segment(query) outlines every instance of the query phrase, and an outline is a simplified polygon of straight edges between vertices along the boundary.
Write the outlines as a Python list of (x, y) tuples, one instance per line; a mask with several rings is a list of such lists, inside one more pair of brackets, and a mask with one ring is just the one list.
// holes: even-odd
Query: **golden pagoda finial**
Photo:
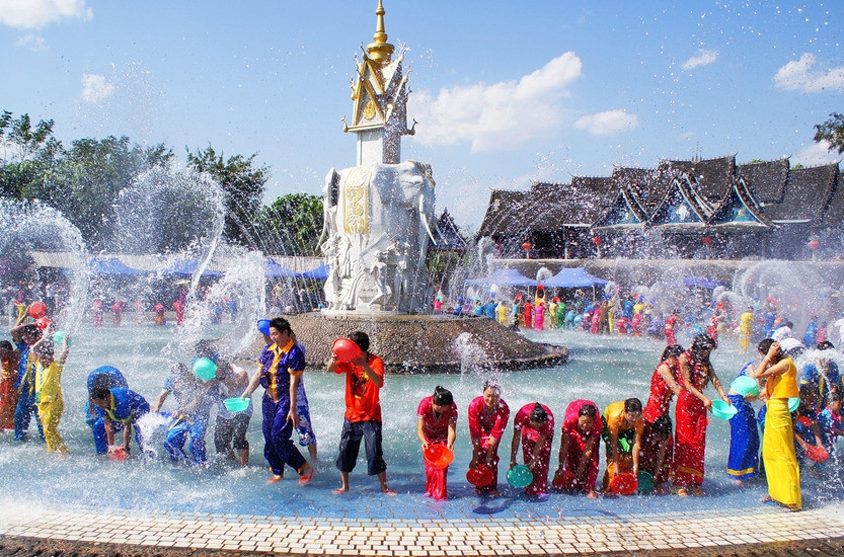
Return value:
[(394, 46), (386, 42), (388, 37), (385, 31), (384, 19), (385, 11), (383, 7), (383, 1), (379, 0), (378, 7), (376, 11), (377, 19), (376, 31), (373, 37), (374, 42), (367, 45), (367, 51), (370, 59), (384, 64), (388, 63), (394, 50)]

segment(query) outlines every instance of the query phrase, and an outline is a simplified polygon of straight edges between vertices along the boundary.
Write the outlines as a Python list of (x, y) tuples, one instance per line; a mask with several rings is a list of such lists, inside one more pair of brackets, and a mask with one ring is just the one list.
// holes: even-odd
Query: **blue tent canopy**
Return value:
[(269, 259), (265, 261), (265, 273), (267, 277), (275, 278), (292, 277), (296, 276), (296, 274), (293, 270), (285, 268), (273, 260)]
[(300, 278), (308, 279), (325, 280), (328, 278), (329, 272), (329, 267), (325, 262), (318, 267), (314, 269), (296, 275)]
[(465, 284), (479, 286), (493, 285), (504, 286), (537, 286), (538, 282), (522, 275), (517, 269), (499, 269), (494, 272), (488, 277), (477, 279), (470, 279), (465, 281)]
[(555, 275), (542, 283), (546, 287), (569, 288), (585, 288), (606, 285), (607, 281), (596, 277), (590, 274), (584, 268), (563, 268)]
[(124, 276), (132, 276), (145, 275), (144, 271), (138, 270), (130, 267), (124, 264), (117, 258), (112, 257), (110, 258), (92, 258), (89, 262), (89, 266), (92, 272), (97, 275)]

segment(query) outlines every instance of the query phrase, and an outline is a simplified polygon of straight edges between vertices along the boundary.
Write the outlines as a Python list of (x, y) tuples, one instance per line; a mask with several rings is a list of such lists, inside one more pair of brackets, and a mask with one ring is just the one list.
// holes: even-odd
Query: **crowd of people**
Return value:
[[(805, 347), (788, 342), (787, 322), (758, 344), (759, 362), (745, 367), (731, 385), (723, 385), (709, 359), (718, 342), (705, 332), (697, 334), (688, 350), (670, 340), (655, 366), (645, 404), (635, 396), (609, 404), (602, 410), (591, 400), (577, 399), (567, 405), (559, 425), (551, 408), (539, 401), (522, 406), (513, 418), (508, 471), (526, 465), (531, 477), (523, 493), (542, 500), (551, 489), (595, 497), (600, 493), (612, 496), (618, 479), (629, 475), (661, 492), (685, 496), (702, 494), (708, 414), (726, 411), (731, 424), (731, 441), (726, 473), (738, 484), (765, 472), (771, 500), (791, 510), (801, 509), (801, 472), (829, 478), (841, 473), (836, 444), (843, 431), (841, 411), (842, 382), (830, 341), (817, 345), (818, 357), (798, 371), (794, 360)], [(218, 408), (213, 438), (217, 452), (247, 466), (250, 449), (246, 434), (252, 412), (251, 394), (263, 387), (261, 407), (265, 457), (271, 469), (270, 481), (279, 481), (290, 466), (304, 486), (312, 481), (318, 451), (304, 386), (305, 349), (284, 317), (258, 322), (265, 344), (252, 375), (221, 358), (207, 341), (198, 342), (191, 365), (174, 364), (154, 404), (130, 388), (120, 370), (106, 366), (93, 370), (86, 379), (90, 403), (87, 414), (96, 453), (122, 459), (130, 455), (133, 438), (143, 454), (151, 449), (143, 421), (151, 416), (164, 432), (163, 445), (172, 460), (202, 465), (207, 461), (205, 438), (213, 407)], [(70, 350), (70, 336), (39, 327), (23, 316), (10, 330), (14, 343), (0, 342), (3, 375), (0, 387), (0, 427), (15, 429), (15, 439), (25, 440), (33, 417), (49, 451), (68, 451), (58, 431), (63, 409), (61, 374)], [(345, 376), (345, 412), (336, 464), (342, 481), (335, 493), (348, 492), (361, 443), (365, 443), (368, 475), (377, 476), (382, 492), (395, 495), (388, 485), (382, 439), (380, 392), (385, 380), (384, 362), (369, 350), (369, 336), (359, 330), (343, 340), (352, 354), (343, 356), (336, 347), (326, 369)], [(500, 447), (511, 415), (499, 384), (490, 378), (469, 405), (467, 415), (472, 453), (468, 475), (480, 495), (497, 496)], [(453, 452), (457, 436), (458, 409), (451, 392), (440, 386), (417, 407), (417, 435), (424, 453), (438, 444)], [(425, 461), (425, 495), (441, 500), (448, 497), (447, 466)], [(556, 469), (550, 473), (555, 432), (560, 435)], [(604, 442), (605, 472), (598, 481), (600, 445)], [(176, 411), (161, 411), (170, 394), (176, 400)], [(757, 415), (750, 403), (759, 398), (765, 402)], [(307, 448), (308, 460), (298, 447)], [(676, 399), (672, 421), (671, 404)]]
[[(751, 344), (774, 335), (774, 331), (787, 327), (779, 333), (785, 337), (794, 337), (794, 326), (782, 301), (771, 297), (763, 301), (755, 299), (744, 308), (736, 307), (727, 296), (700, 307), (660, 311), (653, 299), (617, 288), (607, 295), (590, 297), (583, 289), (567, 290), (569, 298), (553, 296), (540, 284), (532, 295), (528, 291), (516, 293), (509, 303), (496, 292), (486, 293), (484, 302), (480, 295), (459, 297), (450, 305), (442, 294), (438, 294), (432, 302), (433, 312), (468, 317), (486, 317), (515, 328), (541, 330), (581, 330), (595, 334), (614, 334), (653, 338), (674, 345), (681, 332), (691, 337), (704, 332), (717, 342), (720, 336), (727, 335), (736, 339), (743, 353), (748, 351)], [(805, 346), (811, 347), (832, 339), (837, 334), (839, 343), (844, 346), (844, 313), (833, 319), (821, 319), (820, 314), (837, 315), (841, 310), (822, 308), (827, 311), (810, 311), (805, 333), (799, 340)]]

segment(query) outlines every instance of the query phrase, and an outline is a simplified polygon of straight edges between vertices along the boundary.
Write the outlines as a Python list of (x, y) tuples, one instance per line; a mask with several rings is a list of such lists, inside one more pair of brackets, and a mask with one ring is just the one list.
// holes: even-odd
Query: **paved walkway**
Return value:
[(489, 517), (461, 520), (385, 520), (375, 523), (369, 519), (292, 518), (248, 515), (196, 515), (188, 513), (166, 512), (155, 518), (124, 511), (108, 514), (84, 510), (34, 510), (21, 503), (0, 509), (0, 536), (7, 538), (27, 538), (106, 544), (128, 544), (132, 546), (212, 551), (222, 550), (300, 555), (368, 555), (401, 556), (492, 555), (520, 556), (529, 555), (603, 554), (661, 550), (671, 550), (826, 539), (844, 533), (844, 504), (789, 514), (773, 507), (682, 514), (674, 517), (644, 514), (622, 516), (609, 514), (599, 517), (526, 518), (522, 519)]

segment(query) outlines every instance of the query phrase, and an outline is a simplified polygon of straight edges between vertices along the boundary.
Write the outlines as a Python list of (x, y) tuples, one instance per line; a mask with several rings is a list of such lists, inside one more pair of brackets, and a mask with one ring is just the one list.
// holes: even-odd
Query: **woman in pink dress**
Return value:
[(525, 405), (517, 413), (514, 419), (514, 432), (511, 447), (510, 469), (516, 466), (518, 448), (521, 443), (524, 464), (529, 467), (533, 475), (533, 480), (525, 489), (525, 495), (545, 498), (547, 490), (547, 481), (550, 464), (551, 449), (554, 433), (554, 417), (550, 408), (537, 402)]
[(492, 471), (492, 479), (488, 485), (476, 486), (476, 492), (482, 494), (497, 495), (498, 464), (499, 460), (498, 452), (500, 442), (509, 419), (510, 410), (506, 403), (501, 397), (501, 388), (497, 381), (487, 379), (483, 388), (483, 395), (476, 398), (470, 403), (468, 410), (468, 419), (470, 436), (473, 447), (473, 453), (469, 468), (474, 468), (479, 464), (483, 464)]
[[(440, 386), (436, 386), (433, 396), (424, 397), (417, 408), (417, 435), (421, 442), (423, 453), (430, 445), (444, 445), (453, 453), (453, 447), (456, 436), (456, 426), (458, 414), (457, 406), (454, 402), (452, 392)], [(435, 467), (425, 459), (426, 488), (425, 496), (438, 500), (447, 499), (447, 479), (448, 467)]]
[(594, 402), (578, 398), (567, 406), (561, 433), (561, 443), (559, 451), (559, 465), (554, 478), (554, 486), (562, 490), (586, 493), (589, 498), (596, 498), (595, 487), (599, 466), (599, 441), (603, 425), (598, 407)]

